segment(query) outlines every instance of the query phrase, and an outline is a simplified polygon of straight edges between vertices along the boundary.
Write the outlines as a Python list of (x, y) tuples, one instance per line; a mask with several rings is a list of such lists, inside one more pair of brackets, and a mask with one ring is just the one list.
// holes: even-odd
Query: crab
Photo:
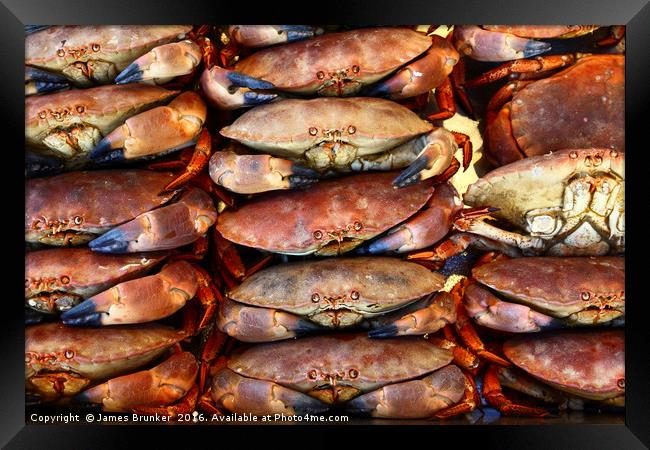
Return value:
[(202, 91), (214, 105), (223, 109), (232, 109), (269, 102), (279, 97), (275, 90), (292, 95), (350, 96), (355, 94), (381, 96), (388, 96), (393, 99), (407, 98), (427, 93), (434, 88), (438, 88), (436, 96), (439, 104), (446, 106), (432, 118), (440, 119), (450, 117), (456, 112), (448, 76), (459, 59), (459, 55), (449, 42), (438, 36), (430, 36), (405, 28), (368, 28), (335, 33), (327, 33), (307, 40), (276, 46), (256, 52), (237, 62), (231, 71), (217, 66), (206, 69), (201, 78)]
[(457, 213), (467, 217), (483, 214), (483, 209), (459, 211), (461, 204), (455, 189), (449, 185), (434, 188), (431, 180), (395, 190), (391, 182), (395, 174), (389, 173), (365, 173), (322, 181), (307, 189), (272, 192), (259, 195), (235, 209), (228, 209), (218, 216), (216, 229), (227, 240), (241, 245), (271, 252), (292, 255), (306, 255), (313, 254), (322, 256), (342, 254), (387, 231), (388, 235), (381, 237), (376, 244), (365, 247), (361, 252), (374, 254), (389, 251), (406, 251), (431, 245), (449, 232), (451, 222), (458, 218)]
[(478, 86), (504, 77), (510, 73), (544, 75), (555, 69), (565, 68), (545, 78), (534, 80), (516, 80), (508, 82), (495, 94), (488, 105), (486, 129), (487, 157), (495, 165), (502, 165), (524, 158), (562, 149), (603, 148), (624, 152), (625, 148), (624, 131), (624, 81), (625, 55), (595, 55), (569, 54), (547, 56), (529, 60), (519, 60), (508, 63), (465, 83), (466, 88)]
[(208, 404), (233, 412), (259, 415), (270, 414), (323, 414), (333, 407), (340, 407), (349, 412), (383, 418), (446, 418), (473, 410), (476, 405), (473, 380), (452, 363), (452, 352), (438, 347), (423, 339), (404, 337), (376, 341), (361, 335), (336, 335), (311, 337), (293, 341), (261, 344), (236, 353), (226, 361), (221, 360), (213, 366), (212, 384), (207, 398)]
[(625, 208), (624, 201), (625, 179), (625, 154), (617, 150), (591, 148), (587, 149), (569, 149), (524, 159), (493, 170), (468, 187), (464, 197), (464, 204), (477, 207), (487, 205), (498, 208), (494, 216), (524, 231), (525, 235), (515, 231), (506, 231), (486, 222), (484, 216), (459, 219), (455, 221), (455, 228), (506, 244), (528, 255), (543, 254), (555, 256), (593, 256), (624, 253), (625, 247)]
[[(611, 256), (589, 257), (552, 257), (547, 256), (507, 259), (502, 258), (476, 267), (472, 270), (472, 280), (476, 281), (465, 288), (464, 306), (469, 316), (482, 326), (513, 333), (539, 332), (545, 329), (572, 326), (594, 326), (623, 323), (625, 315), (625, 279), (624, 258)], [(494, 293), (513, 301), (501, 301)]]
[(109, 255), (93, 252), (86, 247), (56, 248), (27, 252), (25, 256), (25, 305), (41, 313), (54, 314), (67, 311), (85, 299), (93, 296), (116, 284), (135, 278), (150, 270), (157, 265), (167, 256), (166, 252), (155, 252), (118, 255)]
[[(168, 78), (189, 73), (201, 62), (201, 51), (197, 44), (187, 40), (180, 42), (176, 41), (193, 36), (192, 27), (185, 25), (151, 25), (147, 26), (54, 26), (28, 34), (26, 38), (26, 48), (25, 61), (26, 66), (41, 69), (66, 78), (82, 88), (97, 84), (105, 84), (132, 78), (139, 71), (138, 81), (155, 78)], [(142, 73), (141, 67), (145, 67), (149, 72)], [(142, 56), (153, 50), (150, 56)], [(48, 91), (40, 88), (39, 93)]]
[(149, 157), (167, 152), (192, 144), (197, 139), (205, 121), (207, 112), (206, 106), (198, 94), (191, 92), (170, 91), (160, 87), (137, 84), (102, 86), (80, 90), (70, 90), (42, 96), (34, 96), (27, 98), (25, 106), (25, 132), (27, 145), (33, 150), (46, 155), (52, 155), (62, 159), (68, 169), (77, 169), (92, 161), (101, 162)]
[(625, 346), (623, 330), (590, 330), (586, 331), (567, 331), (527, 336), (519, 336), (503, 342), (503, 353), (517, 368), (505, 368), (492, 365), (486, 371), (483, 382), (482, 394), (490, 404), (496, 407), (505, 415), (518, 415), (542, 417), (550, 415), (546, 409), (516, 403), (506, 397), (501, 387), (502, 385), (519, 391), (547, 402), (557, 404), (560, 409), (584, 409), (591, 403), (616, 408), (624, 407), (625, 401)]
[(375, 328), (369, 334), (375, 337), (432, 333), (455, 320), (455, 303), (444, 295), (433, 295), (444, 286), (445, 277), (414, 263), (387, 257), (355, 257), (296, 262), (276, 265), (262, 270), (245, 279), (241, 284), (227, 293), (227, 299), (220, 305), (216, 324), (220, 330), (239, 340), (249, 342), (263, 342), (285, 339), (330, 328), (335, 329), (364, 325)]
[(25, 238), (26, 242), (60, 246), (88, 244), (92, 250), (107, 253), (125, 253), (171, 249), (194, 243), (216, 222), (217, 213), (211, 197), (203, 191), (195, 187), (165, 191), (165, 186), (176, 176), (167, 172), (155, 172), (144, 170), (108, 170), (104, 171), (79, 171), (43, 178), (31, 179), (26, 181)]
[[(464, 136), (433, 126), (405, 107), (389, 100), (363, 97), (348, 98), (321, 98), (309, 100), (294, 99), (260, 106), (246, 112), (233, 123), (220, 131), (222, 135), (256, 150), (276, 155), (239, 155), (234, 151), (215, 152), (210, 162), (210, 176), (216, 183), (236, 192), (252, 193), (303, 186), (330, 172), (340, 172), (395, 169), (409, 166), (394, 181), (395, 185), (401, 187), (441, 174), (451, 167), (458, 169), (454, 154), (457, 149), (457, 140), (463, 147), (465, 164), (471, 159), (471, 142)], [(240, 153), (247, 150), (234, 149)]]
[(60, 323), (53, 322), (26, 327), (25, 352), (26, 389), (28, 393), (34, 395), (44, 402), (64, 401), (77, 394), (92, 384), (134, 371), (145, 366), (164, 354), (168, 350), (187, 337), (185, 332), (156, 324), (148, 324), (136, 326), (124, 326), (95, 329), (68, 327)]

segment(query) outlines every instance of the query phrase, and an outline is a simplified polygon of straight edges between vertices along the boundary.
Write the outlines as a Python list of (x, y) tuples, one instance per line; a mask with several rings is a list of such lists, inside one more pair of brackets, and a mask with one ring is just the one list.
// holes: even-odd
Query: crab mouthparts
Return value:
[(335, 379), (333, 379), (328, 383), (314, 388), (307, 394), (327, 404), (342, 404), (363, 393), (359, 389), (346, 385), (339, 385)]

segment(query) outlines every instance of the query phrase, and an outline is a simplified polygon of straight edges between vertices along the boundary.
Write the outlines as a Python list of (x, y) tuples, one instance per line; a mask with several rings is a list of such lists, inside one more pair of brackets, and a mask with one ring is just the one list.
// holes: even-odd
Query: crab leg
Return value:
[(422, 379), (388, 385), (360, 396), (351, 400), (345, 405), (347, 410), (351, 412), (367, 414), (373, 417), (390, 418), (429, 418), (457, 403), (462, 399), (465, 388), (465, 376), (457, 366), (449, 365)]
[(418, 301), (417, 305), (418, 309), (410, 313), (402, 315), (398, 319), (378, 328), (372, 330), (367, 334), (372, 338), (381, 338), (408, 335), (424, 335), (435, 332), (456, 320), (456, 313), (454, 301), (450, 294), (443, 292), (428, 299), (423, 303)]
[(487, 370), (484, 377), (482, 394), (490, 404), (496, 407), (504, 415), (543, 417), (550, 416), (549, 412), (541, 408), (536, 408), (517, 404), (506, 398), (502, 391), (497, 368), (496, 366), (490, 365)]
[(465, 380), (465, 388), (463, 398), (455, 405), (449, 407), (435, 414), (434, 417), (440, 419), (445, 419), (474, 411), (479, 404), (481, 403), (477, 387), (473, 379), (470, 375), (463, 373)]
[(281, 340), (300, 336), (320, 330), (319, 326), (294, 314), (270, 308), (263, 308), (247, 306), (229, 299), (225, 299), (218, 311), (217, 318), (217, 327), (229, 335), (239, 340), (247, 342), (263, 342)]
[(196, 176), (207, 166), (212, 150), (212, 142), (210, 134), (206, 128), (203, 128), (199, 135), (192, 157), (188, 164), (184, 167), (184, 171), (175, 179), (166, 185), (164, 189), (166, 191), (171, 191), (178, 188)]
[(239, 155), (231, 151), (221, 151), (215, 153), (210, 160), (209, 167), (210, 176), (214, 182), (233, 192), (249, 194), (281, 189), (291, 189), (308, 185), (317, 181), (319, 176), (318, 172), (301, 166), (291, 161), (266, 155)]
[(119, 161), (154, 155), (185, 147), (196, 139), (204, 124), (207, 112), (206, 105), (198, 94), (189, 91), (181, 94), (166, 106), (157, 107), (134, 116), (126, 120), (123, 125), (114, 130), (100, 141), (90, 154), (90, 158), (96, 162)]
[(521, 38), (509, 33), (493, 31), (489, 31), (477, 26), (471, 25), (454, 27), (454, 34), (455, 44), (458, 51), (470, 57), (474, 60), (496, 62), (529, 58), (551, 50), (551, 44), (531, 39)]
[(208, 228), (216, 222), (217, 213), (212, 200), (208, 194), (197, 188), (190, 188), (182, 194), (177, 202), (162, 207), (142, 214), (130, 221), (111, 230), (90, 242), (89, 247), (94, 251), (105, 253), (128, 253), (142, 251), (149, 251), (175, 248), (192, 243), (207, 232)]
[(454, 217), (462, 208), (462, 200), (453, 186), (447, 182), (435, 187), (433, 195), (422, 210), (403, 224), (389, 231), (387, 235), (356, 251), (358, 252), (374, 254), (392, 251), (400, 253), (407, 252), (427, 247), (436, 243), (448, 233)]
[(222, 68), (217, 65), (203, 71), (200, 80), (201, 89), (209, 102), (214, 106), (221, 109), (229, 110), (252, 106), (270, 102), (279, 96), (274, 93), (257, 92), (251, 89), (270, 90), (276, 88), (272, 83), (249, 76), (242, 73)]
[(323, 29), (312, 26), (304, 25), (232, 25), (228, 27), (228, 32), (233, 39), (238, 43), (246, 47), (255, 48), (263, 47), (306, 39), (319, 35), (323, 33)]
[(572, 64), (581, 56), (579, 55), (568, 54), (564, 55), (554, 55), (541, 57), (537, 57), (533, 59), (522, 59), (509, 62), (487, 72), (465, 83), (465, 88), (471, 88), (494, 82), (511, 74), (518, 73), (530, 73), (539, 72), (562, 68)]
[(449, 167), (457, 149), (456, 137), (449, 131), (442, 128), (437, 128), (430, 132), (403, 145), (415, 146), (419, 150), (418, 157), (393, 181), (393, 185), (397, 187), (404, 187), (439, 174)]
[(181, 42), (166, 44), (156, 47), (147, 53), (137, 59), (123, 70), (115, 79), (115, 84), (123, 84), (147, 81), (154, 84), (163, 84), (178, 76), (189, 74), (199, 65), (202, 60), (202, 52), (200, 47), (195, 43), (189, 40), (181, 41)]
[(523, 235), (515, 232), (506, 231), (498, 228), (485, 222), (483, 217), (472, 217), (470, 218), (459, 218), (454, 223), (454, 228), (466, 232), (474, 233), (489, 239), (500, 242), (504, 244), (516, 247), (525, 252), (532, 253), (543, 250), (544, 246), (544, 242), (541, 238), (537, 237)]
[(282, 386), (273, 382), (246, 378), (225, 367), (213, 377), (211, 392), (212, 399), (217, 406), (236, 413), (247, 413), (257, 415), (278, 414), (282, 413), (290, 415), (299, 414), (317, 414), (325, 412), (329, 409), (328, 405), (308, 395)]
[(176, 402), (183, 397), (195, 386), (195, 382), (198, 371), (198, 365), (194, 356), (188, 352), (178, 352), (159, 365), (149, 370), (142, 371), (112, 379), (107, 382), (86, 390), (75, 397), (74, 401), (80, 403), (94, 403), (101, 404), (104, 410), (113, 412), (128, 411), (138, 407), (158, 407)]

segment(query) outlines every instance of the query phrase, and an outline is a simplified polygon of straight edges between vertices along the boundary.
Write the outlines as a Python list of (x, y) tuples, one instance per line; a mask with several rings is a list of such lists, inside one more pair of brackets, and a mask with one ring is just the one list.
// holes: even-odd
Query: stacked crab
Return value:
[[(546, 415), (546, 410), (506, 399), (501, 384), (575, 408), (584, 398), (620, 405), (624, 388), (622, 332), (609, 330), (546, 332), (534, 338), (507, 338), (506, 334), (577, 325), (621, 325), (624, 315), (624, 268), (621, 254), (624, 250), (624, 152), (622, 134), (623, 55), (567, 54), (515, 60), (466, 82), (473, 63), (459, 56), (508, 60), (550, 51), (550, 42), (533, 39), (593, 33), (594, 27), (577, 29), (458, 27), (445, 39), (424, 28), (323, 29), (305, 26), (196, 27), (50, 27), (27, 36), (28, 90), (25, 127), (28, 142), (26, 240), (32, 245), (89, 246), (30, 251), (26, 258), (26, 305), (54, 322), (28, 326), (26, 354), (27, 390), (46, 401), (96, 403), (111, 411), (192, 411), (198, 402), (203, 411), (266, 414), (347, 412), (394, 418), (446, 418), (473, 411), (486, 401), (508, 414)], [(493, 166), (519, 160), (489, 173), (470, 186), (462, 199), (450, 180), (459, 169), (458, 151), (467, 170), (473, 155), (469, 137), (442, 126), (456, 111), (454, 93), (471, 115), (479, 86), (514, 73), (521, 74), (496, 93), (486, 111), (486, 158)], [(180, 159), (143, 166), (150, 158), (189, 146)], [(617, 44), (622, 30), (614, 28), (605, 45)], [(506, 303), (493, 296), (495, 290), (518, 303)], [(181, 175), (159, 171), (179, 168)], [(562, 390), (552, 392), (538, 381)]]

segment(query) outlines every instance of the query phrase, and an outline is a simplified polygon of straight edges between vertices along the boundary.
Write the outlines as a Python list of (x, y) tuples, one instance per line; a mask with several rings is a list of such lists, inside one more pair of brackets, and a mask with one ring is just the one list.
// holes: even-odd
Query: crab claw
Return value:
[(238, 43), (246, 47), (256, 48), (261, 47), (307, 39), (323, 33), (324, 29), (306, 25), (231, 25), (228, 29), (229, 35)]
[(30, 34), (46, 29), (51, 27), (51, 25), (25, 25), (25, 32), (26, 34)]
[(430, 132), (416, 139), (413, 144), (419, 152), (417, 158), (404, 170), (400, 174), (393, 182), (394, 186), (400, 188), (414, 184), (419, 181), (427, 179), (442, 173), (450, 166), (455, 153), (458, 148), (454, 134), (442, 128), (437, 128)]
[(456, 311), (454, 299), (448, 293), (444, 292), (418, 303), (418, 309), (410, 313), (406, 314), (394, 321), (382, 327), (372, 330), (367, 334), (372, 338), (382, 338), (407, 335), (423, 335), (436, 332), (448, 324), (456, 321)]
[(290, 189), (305, 186), (318, 181), (319, 173), (313, 170), (301, 166), (288, 160), (273, 157), (269, 155), (239, 155), (232, 151), (217, 152), (211, 157), (209, 165), (209, 174), (213, 181), (231, 191), (243, 194), (250, 194), (281, 189)]
[(403, 224), (390, 231), (388, 235), (369, 244), (362, 252), (373, 254), (395, 251), (399, 253), (407, 252), (424, 248), (434, 244), (444, 237), (448, 233), (456, 213), (462, 209), (462, 200), (453, 186), (449, 182), (436, 186), (432, 197), (423, 210)]
[(25, 96), (48, 93), (71, 87), (68, 79), (60, 75), (32, 67), (26, 66), (25, 69)]
[(384, 81), (372, 85), (366, 93), (370, 96), (387, 96), (392, 99), (400, 99), (412, 97), (428, 92), (442, 84), (452, 71), (454, 66), (459, 60), (459, 54), (449, 42), (437, 36), (432, 36), (433, 42), (428, 51), (420, 58), (399, 70), (396, 74)]
[(141, 371), (112, 379), (107, 382), (89, 389), (75, 396), (73, 402), (80, 404), (102, 404), (104, 411), (117, 412), (130, 411), (134, 408), (147, 406), (158, 407), (172, 404), (186, 395), (194, 385), (198, 371), (198, 365), (195, 357), (189, 352), (178, 352), (157, 366), (149, 370)]
[(508, 33), (486, 30), (477, 26), (456, 26), (454, 33), (455, 42), (457, 50), (475, 60), (481, 61), (496, 62), (506, 61), (532, 57), (547, 52), (551, 49), (551, 44), (535, 40), (522, 38)]
[(125, 253), (171, 249), (192, 243), (207, 232), (208, 228), (216, 222), (217, 212), (210, 196), (199, 188), (191, 188), (182, 194), (178, 201), (169, 205), (141, 214), (132, 220), (109, 231), (89, 243), (91, 250), (104, 253)]
[(196, 139), (202, 128), (206, 118), (207, 110), (206, 105), (198, 94), (189, 91), (181, 94), (166, 106), (157, 107), (141, 113), (126, 120), (124, 124), (111, 132), (91, 151), (90, 158), (99, 163), (126, 160), (168, 152), (188, 146)]
[(190, 263), (181, 260), (173, 262), (167, 265), (157, 274), (121, 283), (86, 300), (61, 315), (61, 319), (64, 324), (70, 326), (86, 325), (95, 326), (149, 322), (170, 316), (184, 306), (186, 302), (194, 297), (198, 289), (198, 285), (194, 270)]
[(205, 70), (201, 76), (200, 81), (201, 88), (207, 99), (215, 106), (221, 109), (231, 110), (240, 108), (253, 106), (270, 102), (276, 98), (277, 94), (252, 91), (251, 89), (256, 89), (269, 90), (274, 88), (273, 84), (269, 82), (248, 76), (242, 73), (215, 66)]
[(49, 175), (57, 173), (63, 170), (64, 164), (62, 160), (53, 156), (38, 154), (30, 151), (25, 152), (25, 168), (26, 176), (30, 177), (37, 176)]
[(188, 40), (179, 42), (166, 44), (156, 47), (144, 55), (137, 59), (123, 70), (115, 79), (116, 84), (123, 84), (147, 81), (151, 81), (155, 84), (163, 84), (178, 76), (189, 74), (199, 65), (202, 59), (202, 55), (201, 48), (195, 43)]

